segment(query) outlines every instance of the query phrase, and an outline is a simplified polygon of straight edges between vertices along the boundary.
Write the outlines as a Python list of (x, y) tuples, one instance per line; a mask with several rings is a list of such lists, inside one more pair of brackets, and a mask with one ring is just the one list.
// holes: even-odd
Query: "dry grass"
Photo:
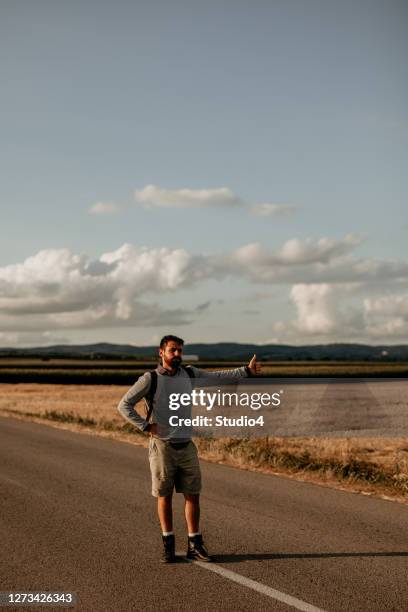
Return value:
[(403, 438), (378, 439), (358, 438), (287, 438), (197, 440), (200, 451), (205, 457), (211, 460), (247, 469), (253, 469), (282, 474), (291, 474), (306, 480), (334, 485), (340, 485), (351, 490), (394, 497), (404, 500), (408, 503), (408, 440)]
[(47, 412), (56, 411), (60, 413), (72, 413), (82, 418), (93, 419), (98, 423), (105, 420), (121, 425), (123, 421), (116, 409), (118, 402), (129, 387), (110, 385), (53, 385), (32, 383), (8, 384), (0, 384), (0, 410), (23, 412), (29, 412), (39, 416)]
[[(206, 459), (247, 469), (255, 469), (279, 473), (362, 492), (386, 495), (408, 502), (408, 438), (341, 438), (260, 438), (247, 440), (227, 439), (207, 440), (201, 439), (197, 440), (201, 456)], [(145, 436), (123, 421), (116, 408), (119, 400), (127, 390), (128, 386), (17, 384), (0, 384), (0, 414), (35, 420), (39, 419), (76, 430), (84, 430), (145, 444)]]
[(336, 362), (332, 361), (320, 362), (316, 361), (298, 362), (285, 362), (266, 362), (262, 364), (262, 375), (271, 377), (288, 376), (300, 377), (305, 376), (318, 376), (322, 377), (339, 376), (357, 376), (361, 377), (384, 376), (386, 377), (390, 375), (397, 376), (401, 376), (406, 375), (408, 368), (408, 364), (401, 362)]

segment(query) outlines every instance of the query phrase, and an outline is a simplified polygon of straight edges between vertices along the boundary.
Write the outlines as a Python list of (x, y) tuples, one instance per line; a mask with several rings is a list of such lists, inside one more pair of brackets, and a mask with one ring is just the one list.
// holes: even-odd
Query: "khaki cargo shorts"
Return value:
[(175, 486), (177, 493), (198, 494), (201, 490), (201, 473), (196, 445), (191, 441), (183, 448), (173, 448), (170, 443), (151, 436), (149, 444), (149, 459), (152, 478), (152, 495), (156, 497), (171, 495)]

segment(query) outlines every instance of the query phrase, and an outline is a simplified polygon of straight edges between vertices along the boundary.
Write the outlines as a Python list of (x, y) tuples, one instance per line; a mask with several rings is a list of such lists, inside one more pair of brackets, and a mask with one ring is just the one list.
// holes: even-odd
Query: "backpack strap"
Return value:
[(186, 373), (187, 373), (190, 378), (195, 378), (195, 376), (194, 371), (190, 365), (184, 366), (183, 364), (182, 366), (181, 366)]
[[(156, 369), (154, 369), (149, 371), (151, 378), (151, 382), (148, 394), (145, 398), (145, 401), (147, 405), (148, 410), (145, 419), (148, 423), (153, 412), (153, 406), (154, 396), (156, 392), (157, 388), (158, 374)], [(190, 366), (186, 366), (182, 365), (183, 370), (187, 373), (190, 379), (195, 377), (194, 371)]]
[(151, 382), (148, 394), (145, 398), (146, 403), (148, 408), (145, 421), (149, 422), (153, 409), (153, 403), (154, 397), (157, 387), (157, 377), (158, 377), (156, 369), (150, 370)]

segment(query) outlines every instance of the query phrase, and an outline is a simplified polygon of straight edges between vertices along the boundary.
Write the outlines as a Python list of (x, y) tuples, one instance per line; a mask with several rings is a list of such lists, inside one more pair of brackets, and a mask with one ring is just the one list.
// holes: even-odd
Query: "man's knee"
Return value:
[(164, 495), (159, 495), (157, 496), (158, 504), (161, 505), (171, 505), (172, 501), (173, 494), (171, 492), (170, 494)]
[(184, 493), (184, 496), (185, 500), (197, 505), (199, 504), (200, 495), (199, 493), (195, 494)]

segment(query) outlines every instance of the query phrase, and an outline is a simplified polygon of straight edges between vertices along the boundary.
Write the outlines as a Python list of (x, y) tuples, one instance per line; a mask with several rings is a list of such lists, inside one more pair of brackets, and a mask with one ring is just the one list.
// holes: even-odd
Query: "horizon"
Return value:
[[(408, 343), (389, 344), (383, 343), (375, 344), (371, 344), (359, 342), (334, 342), (320, 343), (298, 344), (272, 343), (266, 343), (262, 344), (256, 343), (250, 343), (231, 341), (218, 341), (214, 342), (185, 342), (183, 347), (188, 347), (194, 345), (205, 346), (228, 345), (233, 345), (257, 347), (281, 347), (294, 348), (339, 346), (362, 346), (370, 348), (390, 347), (391, 348), (408, 347)], [(0, 351), (7, 350), (43, 350), (64, 347), (71, 348), (102, 345), (117, 346), (128, 346), (134, 348), (157, 348), (158, 344), (143, 345), (143, 344), (138, 345), (130, 343), (98, 342), (91, 343), (59, 344), (35, 346), (16, 347), (8, 346), (4, 347), (0, 346)]]

